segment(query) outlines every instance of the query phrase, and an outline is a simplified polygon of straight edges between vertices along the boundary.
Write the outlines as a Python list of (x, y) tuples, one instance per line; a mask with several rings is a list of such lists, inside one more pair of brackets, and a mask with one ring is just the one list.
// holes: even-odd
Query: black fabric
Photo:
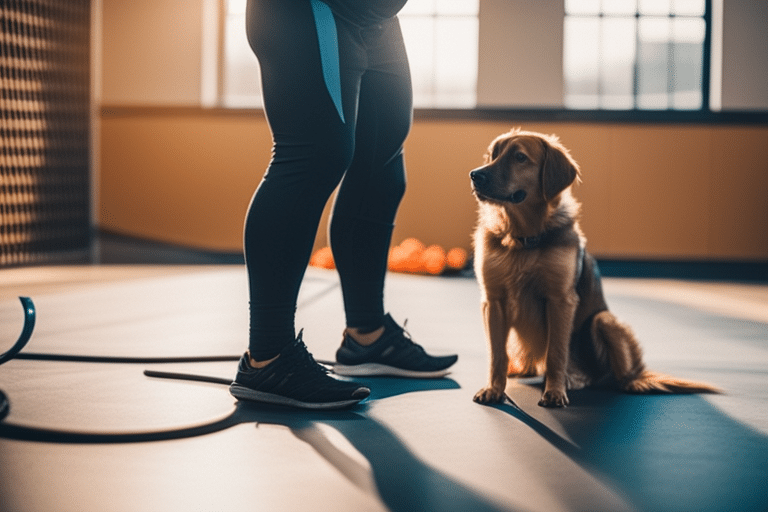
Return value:
[(338, 17), (349, 21), (359, 26), (366, 26), (378, 23), (394, 16), (398, 13), (408, 0), (321, 0), (329, 6)]
[(342, 283), (348, 327), (367, 326), (383, 321), (383, 290), (388, 251), (395, 215), (406, 186), (402, 146), (411, 125), (412, 103), (410, 72), (397, 18), (383, 20), (379, 25), (362, 28), (336, 16), (342, 119), (326, 83), (315, 21), (310, 0), (249, 0), (246, 15), (248, 39), (261, 65), (264, 108), (274, 138), (273, 159), (251, 202), (245, 224), (244, 242), (249, 281), (251, 316), (250, 352), (255, 359), (270, 359), (295, 338), (294, 315), (299, 288), (308, 263), (322, 212), (330, 195), (341, 182), (330, 221), (331, 246)]

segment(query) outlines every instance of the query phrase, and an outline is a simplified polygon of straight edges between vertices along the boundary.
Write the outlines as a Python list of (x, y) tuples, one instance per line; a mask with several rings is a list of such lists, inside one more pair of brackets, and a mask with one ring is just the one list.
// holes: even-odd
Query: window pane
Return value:
[(600, 0), (565, 0), (565, 12), (568, 14), (581, 14), (596, 15), (600, 13)]
[(671, 10), (671, 0), (639, 0), (639, 13), (643, 15), (663, 15), (665, 16), (669, 14)]
[(599, 18), (566, 17), (564, 28), (564, 61), (565, 95), (564, 100), (566, 107), (577, 109), (591, 109), (598, 108), (599, 91), (598, 86), (599, 58)]
[(230, 14), (245, 14), (246, 10), (246, 6), (247, 0), (227, 0), (227, 12)]
[(634, 107), (634, 60), (636, 52), (636, 21), (634, 17), (628, 18), (603, 18), (602, 25), (602, 33), (601, 78), (602, 90), (601, 107), (609, 109), (630, 109)]
[(474, 107), (476, 103), (478, 28), (476, 18), (459, 17), (442, 19), (437, 22), (435, 43), (438, 50), (435, 56), (435, 96), (432, 106), (441, 107)]
[(222, 104), (227, 107), (257, 107), (262, 106), (260, 82), (260, 74), (257, 60), (249, 46), (245, 32), (245, 17), (244, 13), (228, 15), (225, 24)]
[(666, 18), (647, 18), (640, 20), (639, 31), (638, 66), (638, 107), (644, 109), (665, 109), (669, 107), (668, 73), (670, 41), (670, 20)]
[[(436, 10), (437, 14), (448, 16), (477, 16), (479, 9), (479, 2), (475, 1), (459, 0), (439, 0), (439, 2), (435, 2)], [(415, 1), (413, 0), (409, 0), (409, 3)]]
[(673, 12), (677, 15), (681, 15), (702, 17), (705, 13), (705, 4), (704, 0), (673, 0)]
[(672, 20), (673, 39), (674, 43), (673, 50), (673, 64), (674, 68), (672, 90), (673, 88), (673, 107), (679, 109), (696, 109), (701, 108), (702, 100), (702, 84), (703, 46), (705, 27), (704, 19), (698, 18), (688, 19), (684, 18), (677, 18)]
[(478, 48), (478, 0), (410, 0), (399, 16), (411, 68), (415, 107), (467, 108), (476, 106), (476, 92)]
[(603, 13), (615, 15), (635, 15), (637, 11), (637, 0), (603, 0), (602, 5)]
[(699, 18), (675, 18), (673, 21), (673, 36), (675, 41), (681, 43), (688, 43), (700, 45), (703, 44), (705, 35), (705, 23), (703, 19)]
[(407, 50), (412, 77), (414, 100), (414, 106), (420, 106), (429, 103), (434, 92), (435, 84), (435, 76), (433, 71), (434, 55), (434, 42), (435, 22), (432, 17), (414, 17), (401, 17), (401, 26)]
[(400, 17), (418, 15), (433, 15), (436, 11), (437, 0), (409, 0), (401, 10), (399, 14)]

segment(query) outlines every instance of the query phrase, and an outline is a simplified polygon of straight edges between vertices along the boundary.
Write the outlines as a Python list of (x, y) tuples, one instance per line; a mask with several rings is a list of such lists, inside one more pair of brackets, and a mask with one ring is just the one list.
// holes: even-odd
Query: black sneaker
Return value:
[(458, 360), (457, 355), (435, 357), (427, 354), (423, 348), (412, 341), (408, 333), (394, 321), (390, 315), (386, 315), (384, 324), (385, 330), (379, 339), (369, 346), (360, 345), (349, 334), (345, 333), (342, 343), (336, 354), (337, 363), (333, 368), (335, 373), (347, 376), (390, 376), (424, 378), (434, 378), (441, 377), (449, 373), (448, 368)]
[(282, 350), (278, 358), (264, 368), (256, 369), (250, 366), (248, 353), (244, 354), (240, 360), (236, 377), (230, 388), (230, 393), (238, 399), (310, 409), (336, 409), (348, 407), (356, 404), (370, 395), (370, 389), (356, 383), (340, 380), (328, 375), (328, 370), (316, 362), (304, 343), (301, 331), (295, 341)]

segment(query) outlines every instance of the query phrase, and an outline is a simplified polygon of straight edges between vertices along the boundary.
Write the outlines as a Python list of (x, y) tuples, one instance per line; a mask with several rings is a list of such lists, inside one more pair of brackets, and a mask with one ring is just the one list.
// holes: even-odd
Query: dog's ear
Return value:
[(541, 172), (541, 187), (545, 201), (549, 201), (555, 197), (573, 183), (580, 176), (580, 171), (577, 163), (573, 160), (568, 151), (555, 141), (544, 141), (545, 151), (545, 156)]

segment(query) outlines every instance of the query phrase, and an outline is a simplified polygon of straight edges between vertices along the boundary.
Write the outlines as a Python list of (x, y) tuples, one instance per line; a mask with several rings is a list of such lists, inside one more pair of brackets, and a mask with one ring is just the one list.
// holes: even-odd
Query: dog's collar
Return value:
[(515, 237), (514, 240), (520, 244), (524, 249), (534, 249), (539, 247), (542, 243), (546, 237), (547, 233), (546, 232), (535, 236), (527, 237)]
[(574, 223), (571, 221), (566, 224), (546, 231), (534, 236), (524, 237), (512, 237), (523, 249), (537, 249), (543, 245), (552, 237), (562, 232), (573, 228)]
[[(545, 232), (539, 235), (530, 237), (515, 237), (514, 239), (525, 249), (534, 249), (540, 246), (545, 238), (551, 232)], [(576, 267), (574, 285), (576, 286), (580, 280), (583, 272), (585, 253), (585, 248), (581, 243), (579, 245), (576, 257)]]

